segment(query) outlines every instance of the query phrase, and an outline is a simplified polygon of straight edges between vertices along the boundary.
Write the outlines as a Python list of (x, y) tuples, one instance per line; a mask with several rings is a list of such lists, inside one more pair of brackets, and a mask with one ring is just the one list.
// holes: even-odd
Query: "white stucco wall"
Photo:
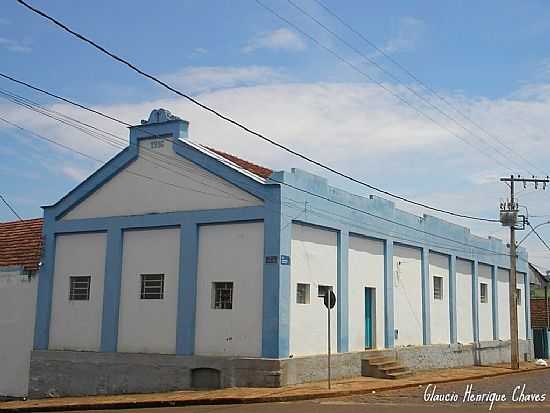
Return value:
[(27, 395), (29, 375), (30, 352), (33, 346), (33, 340), (37, 284), (37, 275), (30, 277), (21, 275), (19, 270), (0, 269), (0, 395), (16, 397), (23, 397)]
[[(199, 232), (199, 244), (196, 323), (195, 352), (201, 355), (247, 356), (261, 356), (261, 350), (264, 238), (263, 222), (245, 223), (201, 226)], [(232, 309), (214, 309), (212, 303), (212, 283), (226, 281), (233, 281), (233, 302)]]
[[(300, 355), (323, 354), (327, 352), (328, 343), (327, 328), (327, 310), (318, 294), (318, 285), (329, 285), (333, 287), (333, 292), (337, 294), (337, 232), (299, 224), (292, 224), (291, 259), (290, 305), (289, 307), (290, 325), (289, 346), (291, 354), (296, 356)], [(310, 284), (310, 304), (296, 304), (296, 293), (297, 283), (303, 283)], [(337, 347), (337, 307), (331, 311), (331, 345), (334, 352)]]
[(395, 341), (395, 346), (408, 345), (421, 345), (423, 341), (422, 312), (421, 296), (422, 292), (421, 283), (421, 253), (420, 249), (395, 245), (394, 250), (393, 264), (394, 268), (394, 295), (395, 317), (395, 327), (398, 331), (398, 337)]
[[(98, 351), (100, 346), (104, 278), (105, 267), (106, 233), (87, 233), (81, 234), (60, 235), (56, 237), (56, 244), (52, 308), (49, 341), (49, 348), (56, 350), (77, 350)], [(79, 275), (91, 276), (90, 289), (90, 301), (69, 301), (70, 277)]]
[(456, 262), (456, 295), (457, 317), (457, 340), (461, 343), (469, 343), (473, 342), (473, 319), (472, 286), (472, 262), (467, 260), (457, 259)]
[[(123, 352), (156, 353), (171, 354), (175, 353), (176, 343), (176, 331), (180, 241), (180, 228), (125, 231), (123, 237), (123, 254), (120, 307), (119, 312), (118, 351)], [(140, 299), (141, 285), (141, 274), (164, 274), (164, 299)]]
[[(263, 204), (260, 200), (215, 175), (208, 172), (173, 152), (173, 143), (168, 139), (140, 140), (139, 157), (123, 171), (119, 173), (66, 215), (64, 219), (133, 215), (160, 212), (229, 208), (259, 205)], [(151, 142), (163, 141), (163, 147), (152, 149)], [(143, 178), (143, 175), (154, 178), (154, 180)], [(178, 186), (168, 186), (165, 182)]]
[[(492, 289), (491, 266), (480, 263), (478, 265), (478, 295), (477, 299), (479, 304), (479, 341), (488, 341), (493, 339), (492, 305), (493, 301), (492, 293)], [(487, 303), (481, 303), (481, 283), (487, 283)]]
[(498, 319), (499, 331), (499, 338), (502, 340), (510, 340), (510, 323), (509, 290), (509, 270), (498, 268), (497, 273), (497, 279), (498, 309), (499, 315)]
[(525, 274), (523, 273), (517, 272), (517, 287), (520, 291), (521, 301), (521, 305), (517, 307), (518, 327), (518, 337), (521, 339), (526, 339), (525, 314), (525, 286), (524, 282), (525, 278)]
[[(430, 294), (430, 302), (431, 340), (432, 344), (444, 344), (450, 342), (449, 296), (449, 256), (430, 252), (429, 257), (429, 272)], [(443, 296), (441, 300), (434, 299), (434, 283), (433, 276), (443, 277)]]
[(365, 349), (365, 287), (376, 288), (376, 295), (374, 341), (377, 348), (384, 348), (384, 242), (357, 236), (350, 236), (349, 241), (348, 275), (349, 291), (349, 351), (359, 351)]

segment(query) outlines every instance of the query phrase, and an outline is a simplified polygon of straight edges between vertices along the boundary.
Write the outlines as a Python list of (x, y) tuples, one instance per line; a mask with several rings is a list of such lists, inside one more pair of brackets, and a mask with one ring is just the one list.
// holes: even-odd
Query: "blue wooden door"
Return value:
[(374, 348), (373, 331), (373, 289), (366, 287), (365, 290), (365, 348)]

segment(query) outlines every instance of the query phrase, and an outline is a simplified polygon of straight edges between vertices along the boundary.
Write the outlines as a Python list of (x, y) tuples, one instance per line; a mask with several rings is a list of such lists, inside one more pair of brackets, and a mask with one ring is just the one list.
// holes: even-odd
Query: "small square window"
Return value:
[(233, 282), (214, 282), (212, 289), (212, 309), (232, 309), (233, 293)]
[(483, 303), (488, 303), (488, 284), (486, 283), (480, 283), (480, 302)]
[(310, 302), (310, 284), (299, 283), (297, 284), (296, 297), (296, 303), (299, 304), (309, 304)]
[(73, 301), (84, 301), (89, 300), (91, 276), (70, 276), (70, 285), (69, 300)]
[(516, 303), (519, 307), (521, 304), (521, 294), (522, 290), (520, 289), (516, 289)]
[(141, 290), (140, 299), (164, 299), (164, 274), (141, 274)]
[(318, 297), (324, 297), (327, 295), (328, 291), (332, 290), (332, 286), (324, 285), (319, 285), (318, 288)]
[(433, 279), (434, 296), (434, 300), (443, 300), (443, 277), (438, 276), (434, 276)]

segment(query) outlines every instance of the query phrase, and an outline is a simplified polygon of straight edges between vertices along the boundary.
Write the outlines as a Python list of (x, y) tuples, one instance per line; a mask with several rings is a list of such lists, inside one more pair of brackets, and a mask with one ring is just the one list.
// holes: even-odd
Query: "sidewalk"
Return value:
[(438, 370), (420, 371), (410, 377), (398, 380), (379, 379), (367, 377), (360, 377), (333, 381), (332, 389), (328, 391), (326, 382), (318, 382), (280, 388), (233, 388), (205, 391), (180, 391), (165, 393), (104, 396), (67, 397), (24, 401), (16, 401), (0, 403), (0, 412), (8, 411), (12, 412), (53, 411), (136, 408), (143, 407), (168, 407), (173, 406), (227, 404), (275, 402), (346, 396), (355, 394), (376, 392), (409, 387), (413, 387), (424, 384), (469, 380), (543, 369), (531, 363), (522, 363), (519, 370), (513, 371), (506, 365), (497, 365)]

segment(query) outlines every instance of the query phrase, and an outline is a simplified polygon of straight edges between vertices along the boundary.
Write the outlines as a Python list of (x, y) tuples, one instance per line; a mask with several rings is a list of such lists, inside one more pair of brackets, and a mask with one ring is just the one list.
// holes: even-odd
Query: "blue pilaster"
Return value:
[(104, 285), (101, 333), (101, 339), (100, 350), (104, 352), (117, 352), (119, 312), (121, 289), (122, 253), (123, 233), (121, 227), (110, 227), (107, 232)]
[[(289, 341), (290, 327), (289, 323), (290, 293), (290, 270), (292, 262), (284, 264), (280, 261), (282, 256), (291, 257), (291, 241), (292, 221), (282, 213), (281, 193), (279, 188), (274, 195), (274, 199), (266, 204), (264, 222), (264, 252), (262, 330), (262, 357), (271, 358), (284, 358), (289, 356)], [(275, 261), (265, 259), (275, 257)]]
[(498, 302), (498, 268), (496, 265), (492, 265), (491, 268), (492, 292), (492, 312), (493, 334), (493, 339), (498, 341), (499, 337), (499, 316), (498, 307), (499, 309)]
[(349, 233), (342, 229), (338, 234), (337, 278), (337, 333), (338, 337), (337, 344), (337, 352), (345, 352), (349, 351), (348, 329), (349, 327), (349, 312), (348, 297), (349, 293), (348, 270), (349, 240)]
[(456, 255), (450, 255), (449, 258), (449, 309), (450, 331), (450, 343), (457, 343), (457, 316), (456, 295)]
[(390, 348), (394, 347), (394, 339), (395, 335), (394, 328), (394, 319), (395, 315), (394, 308), (394, 293), (393, 270), (393, 240), (387, 239), (384, 243), (384, 296), (385, 304), (384, 308), (385, 312), (384, 314), (385, 324), (385, 347)]
[(472, 263), (472, 307), (473, 329), (473, 334), (474, 342), (479, 342), (479, 295), (478, 291), (479, 287), (478, 278), (478, 261), (474, 260)]
[(431, 333), (430, 328), (431, 328), (430, 305), (430, 295), (429, 252), (429, 248), (422, 248), (421, 255), (421, 270), (422, 302), (422, 314), (423, 336), (423, 344), (427, 345), (431, 344)]
[(524, 299), (525, 305), (525, 316), (526, 336), (527, 340), (532, 338), (531, 324), (530, 311), (530, 300), (529, 281), (529, 277), (528, 273), (524, 273), (524, 291), (525, 301)]
[(184, 222), (180, 229), (180, 257), (179, 268), (178, 291), (177, 321), (176, 332), (176, 355), (194, 355), (196, 307), (197, 285), (198, 251), (198, 232), (199, 228), (197, 222), (188, 221)]
[(43, 246), (42, 265), (39, 271), (38, 278), (37, 300), (36, 307), (34, 341), (34, 350), (47, 350), (49, 345), (49, 336), (53, 288), (53, 282), (55, 258), (55, 235), (52, 230), (53, 222), (53, 217), (45, 211), (43, 231)]

